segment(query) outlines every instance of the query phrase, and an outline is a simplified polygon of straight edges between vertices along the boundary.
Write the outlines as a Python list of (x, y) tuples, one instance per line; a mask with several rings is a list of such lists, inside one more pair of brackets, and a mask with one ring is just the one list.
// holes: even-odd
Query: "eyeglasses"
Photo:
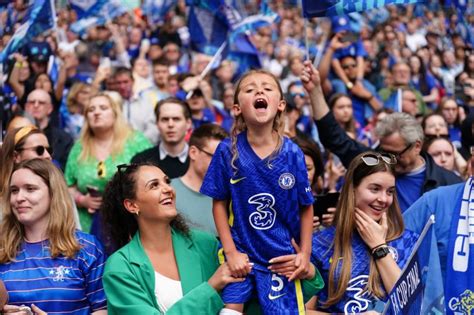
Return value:
[(106, 170), (105, 163), (104, 161), (99, 161), (98, 165), (97, 166), (97, 176), (100, 178), (105, 178), (106, 174)]
[(343, 70), (344, 69), (355, 68), (358, 66), (355, 64), (344, 64), (346, 65), (342, 65)]
[(390, 165), (396, 164), (397, 163), (397, 159), (396, 158), (393, 154), (381, 153), (370, 153), (363, 155), (361, 158), (364, 163), (368, 166), (373, 166), (377, 165), (382, 161)]
[(34, 150), (37, 155), (42, 157), (46, 150), (48, 152), (51, 157), (53, 153), (53, 152), (52, 148), (41, 145), (37, 145), (39, 146), (25, 148), (21, 148), (17, 149), (17, 151), (30, 150)]
[(214, 154), (207, 151), (197, 146), (195, 146), (198, 150), (202, 152), (211, 157), (215, 156), (214, 155)]
[(401, 151), (399, 152), (388, 151), (383, 149), (380, 151), (382, 151), (381, 154), (389, 154), (393, 155), (396, 159), (400, 159), (400, 157), (410, 149), (412, 148), (414, 144), (413, 143), (408, 145)]

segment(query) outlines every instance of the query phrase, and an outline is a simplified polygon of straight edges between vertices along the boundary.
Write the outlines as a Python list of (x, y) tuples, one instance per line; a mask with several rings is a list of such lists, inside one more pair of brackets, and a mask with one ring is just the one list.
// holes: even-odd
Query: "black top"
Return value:
[[(345, 167), (347, 168), (354, 157), (361, 153), (372, 149), (350, 138), (337, 122), (331, 112), (320, 119), (315, 121), (317, 126), (321, 142), (325, 147), (338, 156)], [(424, 159), (426, 163), (426, 174), (422, 189), (423, 193), (440, 186), (444, 186), (458, 183), (462, 181), (462, 179), (454, 173), (443, 168), (437, 165), (431, 157), (422, 151), (421, 155)]]
[(53, 154), (52, 158), (58, 162), (64, 171), (65, 167), (70, 149), (73, 147), (74, 141), (72, 137), (67, 133), (63, 130), (49, 124), (43, 131), (47, 138), (50, 145), (53, 150)]
[(167, 155), (163, 160), (160, 160), (159, 146), (154, 147), (146, 150), (135, 155), (132, 159), (131, 163), (137, 163), (150, 162), (159, 167), (170, 179), (179, 177), (183, 176), (186, 172), (189, 166), (189, 155), (183, 164), (178, 157), (171, 157)]

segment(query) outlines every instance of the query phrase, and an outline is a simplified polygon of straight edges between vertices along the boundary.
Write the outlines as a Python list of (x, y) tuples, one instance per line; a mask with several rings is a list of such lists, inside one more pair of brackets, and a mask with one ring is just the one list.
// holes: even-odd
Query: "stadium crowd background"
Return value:
[[(177, 210), (200, 223), (194, 225), (216, 235), (211, 213), (211, 198), (187, 199), (179, 194), (198, 192), (217, 143), (229, 133), (233, 122), (234, 84), (242, 73), (256, 65), (254, 60), (246, 70), (244, 59), (220, 61), (206, 76), (200, 76), (213, 57), (196, 51), (195, 33), (188, 27), (189, 9), (184, 0), (179, 0), (155, 23), (146, 10), (128, 2), (123, 14), (99, 26), (92, 26), (78, 33), (70, 28), (77, 19), (77, 12), (63, 2), (57, 6), (57, 28), (29, 42), (6, 61), (2, 94), (2, 121), (3, 139), (0, 192), (5, 196), (12, 168), (23, 160), (38, 157), (51, 159), (62, 171), (76, 210), (75, 224), (85, 232), (97, 235), (110, 255), (120, 244), (113, 244), (101, 218), (102, 193), (121, 163), (153, 161), (172, 179), (177, 193)], [(299, 5), (283, 1), (270, 1), (269, 6), (280, 17), (271, 24), (246, 31), (252, 46), (251, 57), (258, 51), (259, 66), (280, 79), (287, 104), (285, 111), (285, 133), (299, 144), (308, 158), (306, 162), (314, 195), (340, 191), (348, 165), (353, 157), (364, 150), (380, 148), (395, 155), (401, 164), (397, 177), (400, 206), (404, 212), (426, 192), (437, 187), (462, 182), (469, 178), (471, 151), (473, 144), (474, 93), (473, 6), (462, 12), (437, 1), (421, 5), (390, 6), (348, 16), (312, 18), (306, 24)], [(331, 114), (315, 111), (300, 79), (307, 53), (319, 71), (324, 94)], [(1, 47), (5, 47), (15, 31), (24, 21), (28, 7), (25, 0), (16, 0), (2, 8), (0, 15)], [(380, 123), (394, 112), (407, 113), (396, 120), (392, 132), (401, 135), (400, 145)], [(243, 17), (259, 13), (260, 3), (245, 0), (238, 8)], [(401, 126), (412, 117), (420, 133), (401, 134)], [(331, 224), (333, 217), (331, 209), (328, 214), (314, 220), (315, 230)], [(208, 124), (220, 125), (224, 130), (208, 131), (193, 138), (193, 131)], [(206, 219), (192, 214), (192, 201), (207, 209)], [(421, 169), (423, 173), (421, 181), (405, 175)], [(420, 192), (410, 192), (416, 186)]]

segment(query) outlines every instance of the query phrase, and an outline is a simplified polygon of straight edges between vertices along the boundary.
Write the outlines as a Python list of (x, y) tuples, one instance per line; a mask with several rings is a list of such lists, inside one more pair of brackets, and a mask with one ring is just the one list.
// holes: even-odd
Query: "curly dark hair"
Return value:
[[(138, 230), (138, 225), (134, 215), (127, 210), (122, 202), (126, 199), (134, 199), (136, 196), (136, 184), (138, 171), (143, 166), (157, 166), (151, 163), (143, 163), (122, 165), (118, 166), (118, 170), (106, 186), (103, 196), (103, 202), (100, 210), (102, 214), (103, 225), (105, 234), (110, 236), (114, 246), (117, 249), (127, 244)], [(185, 236), (189, 238), (190, 230), (182, 216), (178, 214), (170, 223), (171, 227)]]

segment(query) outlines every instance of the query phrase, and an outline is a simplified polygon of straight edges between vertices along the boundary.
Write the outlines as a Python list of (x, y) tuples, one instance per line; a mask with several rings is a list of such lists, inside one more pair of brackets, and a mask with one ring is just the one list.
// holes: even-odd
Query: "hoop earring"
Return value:
[(138, 210), (135, 212), (133, 213), (136, 214), (137, 217), (139, 217), (140, 213), (140, 211)]

